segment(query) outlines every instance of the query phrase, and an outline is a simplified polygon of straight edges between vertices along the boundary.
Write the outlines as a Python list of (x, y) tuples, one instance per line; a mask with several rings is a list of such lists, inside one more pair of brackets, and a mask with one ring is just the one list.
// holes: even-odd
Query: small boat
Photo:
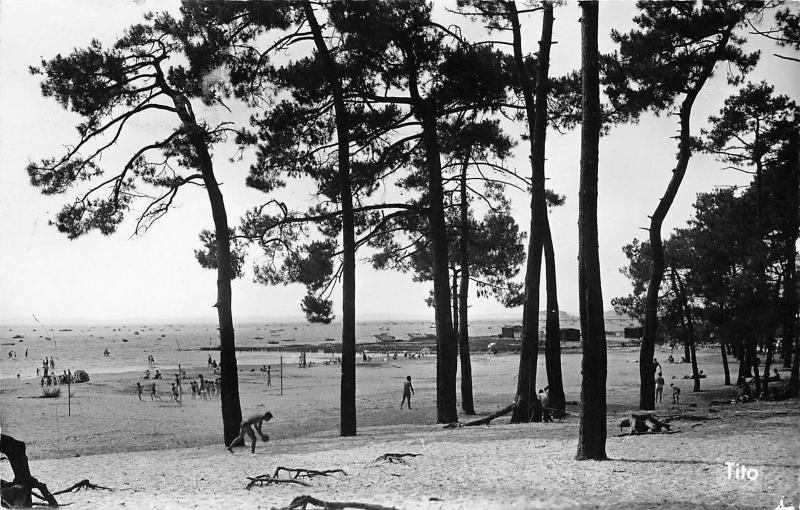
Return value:
[(271, 344), (279, 344), (279, 341), (274, 340), (270, 340), (266, 343)]
[(295, 341), (295, 338), (289, 338), (285, 339), (282, 339), (283, 342), (290, 342)]
[(124, 339), (123, 337), (122, 342), (128, 342), (128, 341), (125, 337)]
[(17, 339), (24, 338), (24, 336), (22, 335), (17, 334), (12, 337), (13, 339)]
[(334, 342), (337, 340), (334, 338), (325, 338), (324, 340), (327, 342)]
[(70, 332), (74, 330), (67, 328), (63, 328), (65, 329), (59, 329), (59, 332)]
[(256, 340), (264, 340), (264, 338), (260, 336), (257, 336), (253, 338)]

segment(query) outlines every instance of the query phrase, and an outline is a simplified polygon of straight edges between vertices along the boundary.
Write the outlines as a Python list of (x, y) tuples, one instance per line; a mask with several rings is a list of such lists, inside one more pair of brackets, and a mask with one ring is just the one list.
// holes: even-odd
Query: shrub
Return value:
[(46, 386), (42, 387), (42, 394), (44, 398), (56, 398), (60, 397), (61, 390), (60, 386)]

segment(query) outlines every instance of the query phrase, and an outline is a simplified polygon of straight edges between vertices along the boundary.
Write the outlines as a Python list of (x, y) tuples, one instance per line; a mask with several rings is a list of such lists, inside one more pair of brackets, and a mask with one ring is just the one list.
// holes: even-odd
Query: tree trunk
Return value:
[(731, 385), (729, 365), (728, 364), (728, 360), (726, 348), (724, 343), (720, 341), (720, 346), (722, 361), (724, 372), (724, 385), (728, 386)]
[(342, 278), (343, 307), (342, 314), (342, 353), (340, 399), (340, 436), (354, 436), (357, 432), (356, 383), (355, 286), (355, 254), (356, 250), (354, 218), (349, 149), (349, 119), (337, 66), (328, 48), (310, 2), (304, 1), (303, 8), (318, 51), (323, 61), (327, 80), (332, 90), (337, 136), (338, 180), (342, 214), (343, 259)]
[(523, 93), (531, 141), (530, 156), (532, 171), (531, 184), (531, 221), (525, 281), (525, 297), (523, 309), (522, 342), (518, 375), (517, 395), (520, 404), (514, 409), (511, 422), (516, 423), (541, 420), (541, 410), (536, 391), (538, 352), (538, 321), (543, 243), (547, 213), (545, 186), (545, 150), (547, 119), (547, 98), (549, 87), (549, 58), (552, 35), (553, 15), (552, 4), (545, 1), (539, 52), (535, 97), (532, 83), (527, 75), (521, 45), (521, 30), (515, 4), (511, 1), (508, 5), (513, 36), (514, 58)]
[(233, 277), (230, 244), (230, 234), (224, 200), (215, 175), (204, 129), (199, 126), (188, 99), (170, 87), (159, 67), (157, 71), (156, 81), (163, 91), (170, 96), (197, 158), (199, 169), (210, 201), (217, 245), (217, 301), (216, 305), (218, 316), (220, 343), (221, 409), (223, 422), (224, 444), (228, 444), (238, 436), (242, 418), (238, 387), (238, 369), (235, 351), (235, 339), (232, 315), (232, 300), (231, 281)]
[(675, 267), (671, 265), (673, 287), (680, 304), (682, 311), (682, 317), (685, 322), (686, 343), (689, 347), (689, 359), (691, 362), (693, 381), (693, 392), (700, 392), (700, 380), (696, 357), (696, 341), (694, 333), (693, 318), (686, 294), (685, 288)]
[(546, 273), (547, 312), (546, 321), (545, 360), (547, 374), (549, 401), (549, 407), (560, 413), (565, 412), (565, 400), (561, 364), (560, 333), (560, 321), (558, 300), (554, 249), (549, 225), (547, 225), (544, 240), (544, 253)]
[(451, 301), (452, 299), (452, 311), (453, 333), (454, 335), (458, 336), (460, 328), (459, 321), (460, 316), (459, 311), (459, 280), (458, 273), (455, 267), (452, 268)]
[(582, 348), (583, 352), (579, 436), (576, 460), (607, 460), (605, 448), (606, 438), (606, 389), (607, 365), (602, 293), (598, 247), (597, 211), (599, 140), (602, 123), (599, 90), (598, 1), (581, 1), (581, 35), (582, 113), (578, 227), (579, 239), (579, 299)]
[(238, 387), (238, 370), (235, 349), (235, 340), (232, 316), (232, 298), (231, 283), (232, 258), (231, 260), (229, 229), (222, 195), (210, 165), (210, 157), (204, 144), (200, 150), (206, 154), (200, 160), (207, 159), (209, 163), (203, 171), (203, 177), (211, 203), (217, 242), (217, 285), (218, 293), (217, 308), (220, 331), (220, 355), (221, 403), (225, 445), (238, 436), (242, 418)]
[(760, 395), (761, 391), (761, 381), (758, 364), (757, 346), (755, 340), (751, 340), (748, 344), (747, 355), (749, 364), (752, 369), (752, 376), (754, 380), (754, 387), (756, 396)]
[(689, 339), (687, 335), (684, 339), (684, 361), (690, 361), (691, 359), (691, 352), (690, 348)]
[(768, 388), (769, 384), (770, 370), (772, 366), (774, 353), (775, 341), (774, 335), (770, 335), (767, 340), (767, 352), (765, 358), (762, 380), (762, 393), (764, 396), (768, 396)]
[(469, 279), (470, 274), (469, 245), (470, 241), (469, 222), (469, 213), (467, 191), (467, 164), (469, 160), (466, 158), (462, 167), (460, 187), (460, 217), (461, 227), (459, 247), (460, 283), (460, 304), (458, 322), (459, 351), (461, 367), (461, 404), (463, 412), (468, 415), (475, 415), (473, 398), (472, 377), (469, 340), (468, 315)]
[[(422, 122), (422, 135), (425, 153), (428, 188), (428, 211), (429, 233), (432, 255), (432, 271), (437, 341), (437, 423), (449, 423), (458, 421), (456, 386), (456, 378), (458, 359), (458, 347), (453, 331), (452, 317), (450, 309), (450, 298), (448, 252), (448, 244), (443, 203), (444, 198), (436, 116), (436, 105), (429, 100), (416, 99), (415, 109)], [(413, 86), (412, 95), (420, 96)]]
[[(790, 269), (787, 273), (785, 283), (787, 302), (787, 310), (784, 322), (784, 341), (787, 345), (787, 350), (790, 354), (794, 346), (794, 361), (791, 372), (790, 381), (790, 390), (793, 396), (800, 396), (800, 338), (798, 338), (798, 312), (800, 312), (800, 299), (798, 295), (797, 273), (796, 269), (797, 253), (796, 248), (798, 237), (800, 233), (800, 136), (796, 130), (792, 130), (790, 142), (791, 146), (789, 171), (792, 178), (791, 185), (791, 210), (796, 212), (792, 230), (793, 234), (787, 245), (787, 259)], [(789, 356), (784, 359), (785, 364)]]
[(690, 128), (691, 111), (696, 98), (714, 69), (716, 62), (726, 47), (734, 27), (730, 26), (716, 46), (714, 55), (706, 64), (693, 87), (688, 91), (681, 105), (679, 114), (680, 122), (679, 149), (677, 162), (666, 190), (650, 219), (649, 238), (652, 250), (652, 271), (648, 285), (645, 304), (645, 322), (644, 335), (640, 352), (640, 395), (639, 408), (643, 410), (651, 410), (655, 408), (655, 388), (653, 382), (655, 371), (653, 358), (658, 326), (658, 295), (664, 273), (664, 256), (661, 232), (663, 222), (674, 200), (687, 169), (692, 153), (692, 140)]

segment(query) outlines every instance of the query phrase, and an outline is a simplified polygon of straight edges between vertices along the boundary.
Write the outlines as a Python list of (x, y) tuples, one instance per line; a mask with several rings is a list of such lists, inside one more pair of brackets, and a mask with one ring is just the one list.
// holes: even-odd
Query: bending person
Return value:
[(253, 425), (264, 443), (265, 442), (269, 441), (269, 436), (262, 433), (262, 423), (265, 421), (270, 421), (273, 416), (271, 412), (268, 411), (262, 415), (260, 414), (252, 415), (241, 423), (239, 436), (232, 441), (227, 447), (230, 452), (233, 453), (232, 448), (240, 444), (244, 444), (244, 438), (246, 434), (252, 441), (251, 451), (255, 454), (256, 436), (253, 427)]

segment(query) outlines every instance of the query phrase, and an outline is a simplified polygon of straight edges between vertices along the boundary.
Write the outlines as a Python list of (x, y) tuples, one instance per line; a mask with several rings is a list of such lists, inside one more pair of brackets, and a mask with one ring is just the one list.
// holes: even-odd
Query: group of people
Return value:
[[(661, 403), (662, 401), (663, 393), (665, 382), (661, 365), (655, 357), (652, 362), (656, 372), (655, 385), (655, 401)], [(673, 383), (669, 384), (672, 389), (672, 404), (680, 404), (680, 394), (681, 392), (680, 388)]]
[(221, 380), (219, 377), (213, 381), (205, 379), (202, 374), (199, 374), (199, 381), (191, 381), (190, 386), (192, 393), (192, 399), (212, 400), (218, 398), (221, 392), (220, 390)]
[[(191, 399), (211, 400), (219, 398), (220, 392), (221, 379), (219, 378), (213, 381), (205, 379), (203, 375), (199, 374), (199, 381), (190, 381)], [(170, 383), (171, 390), (170, 395), (171, 401), (182, 404), (183, 389), (182, 380), (186, 378), (185, 370), (181, 369), (179, 364), (179, 372), (175, 374), (174, 381)], [(157, 391), (157, 387), (155, 382), (150, 384), (150, 393), (151, 401), (156, 399), (162, 400)], [(143, 400), (143, 387), (141, 383), (137, 381), (137, 393), (139, 400)], [(163, 379), (160, 371), (156, 368), (156, 373), (153, 379)], [(149, 371), (147, 369), (144, 379), (150, 379)]]

